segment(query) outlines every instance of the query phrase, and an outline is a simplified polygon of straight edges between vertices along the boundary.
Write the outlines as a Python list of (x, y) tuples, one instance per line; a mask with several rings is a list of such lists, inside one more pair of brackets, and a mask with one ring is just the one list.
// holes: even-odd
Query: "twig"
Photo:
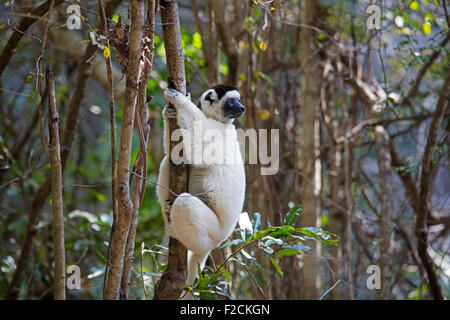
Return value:
[[(37, 63), (37, 80), (36, 82), (37, 92), (40, 98), (38, 105), (39, 118), (41, 139), (45, 151), (49, 155), (49, 149), (45, 135), (44, 129), (43, 106), (42, 80), (43, 76), (42, 67), (45, 54), (46, 43), (47, 35), (49, 27), (50, 19), (50, 14), (54, 6), (54, 0), (51, 0), (47, 14), (47, 18), (45, 24), (43, 37), (40, 52)], [(49, 97), (50, 101), (50, 95)]]
[(444, 298), (437, 274), (434, 268), (434, 264), (427, 251), (428, 245), (428, 237), (427, 220), (429, 209), (432, 186), (431, 182), (432, 160), (436, 144), (437, 137), (443, 121), (445, 112), (448, 105), (448, 92), (450, 92), (450, 73), (447, 73), (443, 87), (436, 106), (436, 110), (433, 116), (428, 133), (426, 146), (422, 161), (422, 166), (419, 193), (419, 197), (417, 207), (415, 233), (417, 240), (418, 253), (427, 273), (430, 291), (434, 299), (439, 300), (443, 300)]
[(11, 184), (19, 181), (23, 181), (29, 178), (33, 173), (49, 163), (49, 160), (46, 160), (46, 161), (40, 164), (35, 167), (30, 169), (27, 171), (21, 176), (14, 178), (13, 179), (9, 181), (4, 183), (5, 184), (0, 185), (0, 189), (6, 187)]
[(146, 300), (148, 299), (147, 291), (146, 290), (144, 278), (143, 271), (143, 256), (145, 248), (145, 245), (143, 241), (141, 245), (140, 256), (141, 272), (142, 285), (143, 287)]
[(48, 116), (49, 134), (50, 138), (49, 143), (49, 153), (51, 161), (52, 197), (53, 225), (53, 237), (55, 254), (55, 300), (65, 300), (65, 289), (66, 285), (65, 278), (65, 256), (64, 233), (63, 201), (62, 174), (62, 167), (60, 151), (59, 132), (59, 117), (56, 106), (56, 100), (53, 74), (49, 66), (47, 69), (46, 74), (48, 93)]
[(326, 291), (320, 296), (319, 300), (321, 300), (330, 292), (343, 280), (339, 279), (338, 279), (333, 286)]
[(131, 19), (129, 39), (129, 50), (126, 74), (125, 105), (121, 131), (120, 146), (117, 175), (117, 188), (116, 193), (118, 204), (118, 210), (117, 219), (114, 223), (114, 231), (112, 235), (111, 248), (108, 277), (106, 287), (106, 293), (105, 298), (109, 300), (114, 300), (119, 298), (119, 293), (123, 270), (123, 261), (125, 254), (128, 234), (130, 226), (133, 209), (133, 204), (130, 197), (129, 172), (132, 147), (132, 140), (136, 102), (137, 90), (141, 52), (142, 29), (144, 24), (143, 13), (143, 2), (136, 0), (130, 0), (130, 13)]
[[(113, 224), (111, 230), (110, 238), (108, 243), (107, 258), (104, 275), (103, 296), (105, 299), (106, 293), (107, 279), (111, 246), (111, 242), (114, 231), (114, 222), (117, 221), (117, 198), (116, 194), (117, 180), (117, 172), (116, 149), (116, 136), (114, 96), (114, 86), (112, 74), (111, 56), (110, 54), (106, 57), (106, 62), (108, 86), (109, 109), (111, 145), (111, 181), (112, 195), (113, 217)], [(107, 21), (103, 4), (103, 0), (98, 0), (98, 7), (101, 19), (102, 32), (106, 39), (106, 48), (110, 48), (109, 44), (107, 26)]]

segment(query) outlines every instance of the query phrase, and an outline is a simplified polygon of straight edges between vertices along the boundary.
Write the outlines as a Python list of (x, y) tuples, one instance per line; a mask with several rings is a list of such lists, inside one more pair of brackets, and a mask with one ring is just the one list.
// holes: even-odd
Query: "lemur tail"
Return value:
[[(200, 269), (203, 269), (207, 258), (209, 254), (209, 252), (205, 254), (201, 254), (193, 253), (192, 251), (188, 251), (188, 273), (187, 277), (186, 286), (192, 286), (196, 277), (197, 277), (198, 273), (198, 267), (200, 264)], [(181, 299), (186, 300), (190, 300), (192, 299), (192, 295), (190, 292), (184, 295), (185, 292), (183, 292), (184, 297)]]

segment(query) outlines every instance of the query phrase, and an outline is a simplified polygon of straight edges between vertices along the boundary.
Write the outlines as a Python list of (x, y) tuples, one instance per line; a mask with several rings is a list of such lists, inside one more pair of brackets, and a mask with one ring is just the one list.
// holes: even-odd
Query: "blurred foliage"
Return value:
[[(78, 264), (82, 271), (82, 290), (73, 294), (75, 298), (97, 299), (102, 297), (103, 275), (112, 220), (110, 177), (110, 146), (107, 96), (106, 89), (91, 79), (80, 117), (80, 128), (64, 173), (65, 236), (67, 265)], [(34, 130), (26, 141), (19, 159), (12, 156), (13, 142), (22, 135), (35, 116), (37, 99), (36, 78), (35, 61), (41, 45), (32, 39), (24, 38), (19, 44), (6, 76), (0, 78), (0, 110), (0, 237), (0, 297), (4, 296), (16, 266), (25, 232), (28, 211), (33, 195), (49, 174), (49, 163), (35, 170), (45, 159), (38, 131)], [(279, 262), (287, 256), (300, 255), (309, 250), (307, 241), (319, 241), (325, 244), (325, 253), (338, 243), (338, 237), (324, 230), (329, 226), (329, 212), (325, 208), (320, 216), (323, 229), (310, 227), (297, 228), (293, 225), (301, 214), (301, 206), (293, 206), (283, 218), (283, 224), (263, 227), (261, 213), (253, 213), (251, 222), (245, 212), (231, 239), (222, 245), (219, 249), (232, 248), (233, 254), (228, 260), (236, 266), (239, 279), (233, 287), (233, 296), (228, 290), (230, 272), (223, 267), (216, 270), (211, 266), (206, 266), (191, 289), (197, 298), (207, 299), (226, 298), (252, 298), (252, 285), (263, 287), (268, 281), (263, 277), (265, 268), (254, 257), (256, 251), (264, 253), (271, 264), (270, 276), (283, 277), (283, 270)], [(420, 1), (396, 1), (392, 7), (382, 9), (382, 35), (378, 44), (385, 57), (383, 62), (391, 68), (391, 86), (386, 89), (388, 94), (394, 90), (403, 96), (415, 79), (405, 84), (406, 75), (428, 62), (433, 50), (442, 50), (442, 59), (429, 70), (430, 79), (442, 79), (448, 71), (450, 50), (448, 46), (442, 48), (436, 40), (448, 31), (445, 20), (435, 12), (440, 1), (424, 0)], [(153, 287), (165, 268), (164, 224), (155, 190), (158, 163), (149, 153), (147, 161), (149, 179), (140, 211), (136, 237), (135, 260), (131, 278), (130, 299), (151, 298)], [(51, 298), (53, 252), (52, 248), (51, 211), (48, 200), (38, 225), (38, 235), (20, 298)], [(334, 3), (328, 10), (327, 22), (332, 30), (338, 31), (341, 40), (365, 44), (375, 40), (373, 34), (365, 32), (365, 7), (354, 1), (347, 0)], [(200, 93), (205, 86), (206, 78), (202, 36), (191, 25), (186, 27), (182, 22), (182, 44), (186, 59), (186, 77), (190, 92)], [(49, 60), (58, 76), (56, 97), (63, 123), (73, 88), (76, 64), (64, 49), (55, 45), (50, 48)], [(250, 52), (257, 58), (267, 55), (275, 49), (261, 28), (265, 16), (259, 0), (245, 14), (243, 27), (249, 36), (237, 44), (245, 55)], [(151, 78), (147, 88), (153, 97), (148, 108), (157, 115), (154, 125), (162, 129), (161, 109), (165, 102), (162, 92), (167, 80), (164, 44), (159, 31), (155, 38), (155, 61)], [(275, 101), (274, 92), (277, 87), (286, 85), (286, 80), (278, 81), (278, 73), (265, 73), (262, 66), (253, 75), (238, 73), (240, 84), (248, 83), (249, 96), (264, 91), (266, 104)], [(418, 299), (428, 295), (428, 286), (422, 282), (419, 268), (410, 262), (403, 274), (410, 289), (407, 299)], [(292, 28), (284, 30), (285, 42), (284, 52), (299, 58), (297, 34)], [(417, 101), (417, 109), (426, 110), (430, 107), (423, 102), (436, 91), (431, 81), (422, 83), (423, 94)], [(360, 189), (353, 185), (351, 194), (362, 211), (371, 209)], [(218, 70), (220, 80), (228, 74), (229, 68), (224, 52), (218, 48)], [(394, 168), (399, 172), (417, 173), (420, 159), (412, 155), (405, 166)], [(0, 51), (5, 47), (11, 28), (3, 19), (0, 24)], [(262, 106), (256, 110), (259, 121), (269, 121), (271, 112)], [(400, 106), (395, 109), (398, 116), (413, 116), (411, 106)], [(399, 137), (404, 150), (415, 150), (415, 142), (410, 139)], [(449, 298), (450, 282), (443, 272), (438, 270), (444, 290)], [(87, 19), (82, 30), (83, 39), (89, 39), (89, 31), (96, 31)], [(441, 143), (435, 151), (442, 156), (448, 153), (448, 145)], [(134, 133), (132, 161), (136, 158), (139, 139)], [(355, 144), (364, 144), (365, 138), (375, 136), (369, 129), (365, 137), (357, 137)], [(116, 57), (115, 49), (110, 51), (99, 50), (96, 54)], [(117, 21), (119, 16), (127, 18), (122, 7), (111, 20)], [(320, 32), (313, 40), (320, 44), (327, 38)], [(386, 117), (393, 111), (388, 108), (373, 117)], [(413, 222), (413, 213), (407, 209), (402, 217)], [(119, 133), (122, 110), (117, 110), (117, 128)], [(334, 102), (338, 105), (347, 103), (349, 99), (340, 97)], [(386, 40), (396, 44), (388, 55)], [(385, 79), (382, 73), (377, 73), (377, 81), (383, 83)], [(369, 149), (368, 158), (375, 159), (374, 151)], [(399, 131), (407, 127), (401, 123), (394, 129)], [(299, 1), (290, 1), (291, 6), (297, 6)], [(438, 252), (444, 262), (445, 254)], [(287, 208), (287, 201), (280, 206)], [(3, 7), (2, 13), (10, 8)]]

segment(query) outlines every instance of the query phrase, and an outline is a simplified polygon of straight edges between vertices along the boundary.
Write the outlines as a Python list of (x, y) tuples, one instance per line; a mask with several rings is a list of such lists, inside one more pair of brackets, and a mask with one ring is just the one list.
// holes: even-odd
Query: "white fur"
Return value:
[[(168, 89), (164, 93), (166, 98), (176, 109), (177, 122), (180, 128), (188, 130), (193, 138), (194, 121), (201, 121), (203, 130), (216, 129), (224, 134), (228, 130), (232, 130), (232, 139), (226, 141), (225, 152), (234, 151), (241, 161), (235, 164), (208, 164), (204, 162), (190, 165), (188, 193), (180, 194), (171, 206), (167, 203), (169, 196), (167, 189), (169, 185), (169, 162), (167, 153), (169, 149), (169, 136), (167, 118), (174, 115), (174, 110), (167, 109), (163, 112), (165, 120), (165, 151), (166, 155), (161, 164), (157, 192), (159, 200), (163, 208), (163, 213), (170, 211), (170, 223), (165, 222), (170, 236), (179, 239), (188, 250), (188, 273), (186, 285), (192, 285), (197, 275), (197, 269), (198, 263), (203, 268), (207, 257), (212, 250), (229, 237), (237, 222), (243, 207), (245, 192), (245, 172), (235, 129), (231, 119), (225, 119), (221, 114), (220, 104), (231, 95), (238, 98), (238, 92), (234, 90), (228, 93), (219, 101), (212, 104), (212, 108), (208, 110), (208, 116), (201, 110), (187, 97), (174, 90)], [(202, 96), (203, 100), (207, 91)], [(192, 298), (188, 293), (187, 298)], [(195, 145), (200, 141), (194, 141)]]

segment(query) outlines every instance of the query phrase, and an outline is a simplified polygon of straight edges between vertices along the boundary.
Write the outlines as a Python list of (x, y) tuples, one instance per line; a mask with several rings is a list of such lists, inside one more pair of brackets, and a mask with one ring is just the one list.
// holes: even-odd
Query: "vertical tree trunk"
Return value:
[(125, 102), (121, 133), (117, 177), (117, 188), (116, 192), (118, 204), (118, 212), (117, 221), (114, 222), (114, 232), (112, 237), (111, 246), (110, 266), (107, 278), (106, 293), (106, 299), (110, 300), (119, 298), (119, 291), (123, 270), (123, 263), (126, 245), (133, 209), (133, 204), (130, 197), (130, 188), (129, 183), (130, 171), (130, 160), (132, 148), (132, 141), (138, 84), (139, 68), (141, 53), (141, 44), (144, 21), (144, 8), (142, 0), (130, 0), (130, 12), (131, 20), (129, 38), (129, 51), (127, 63), (126, 79)]
[(347, 137), (344, 144), (344, 170), (346, 210), (347, 210), (346, 214), (345, 237), (346, 262), (347, 268), (347, 278), (349, 283), (348, 287), (349, 293), (349, 299), (354, 300), (354, 284), (352, 262), (352, 248), (351, 244), (352, 230), (352, 224), (351, 224), (353, 209), (353, 202), (351, 194), (352, 158), (352, 152), (351, 143)]
[(138, 217), (138, 212), (142, 202), (145, 193), (147, 172), (147, 164), (148, 142), (150, 132), (150, 128), (146, 106), (147, 94), (147, 84), (149, 80), (153, 61), (153, 54), (154, 44), (153, 44), (155, 20), (155, 0), (147, 0), (148, 5), (143, 44), (147, 47), (144, 50), (144, 59), (146, 59), (140, 80), (138, 90), (137, 105), (135, 113), (135, 121), (136, 121), (140, 139), (140, 145), (138, 155), (133, 167), (136, 173), (134, 180), (132, 203), (133, 203), (133, 209), (130, 227), (128, 235), (124, 261), (124, 266), (121, 283), (122, 293), (121, 298), (127, 299), (129, 283), (134, 256), (135, 240)]
[[(117, 216), (118, 208), (116, 192), (117, 188), (117, 176), (116, 143), (116, 122), (115, 111), (114, 88), (114, 84), (112, 72), (111, 56), (110, 55), (105, 59), (107, 74), (107, 83), (109, 106), (110, 131), (111, 153), (111, 182), (112, 204), (113, 221), (117, 221)], [(103, 0), (98, 0), (98, 9), (99, 11), (102, 30), (101, 31), (106, 38), (106, 47), (110, 49), (108, 30), (108, 26), (104, 7)], [(112, 236), (114, 232), (114, 225), (113, 223), (111, 230), (108, 246), (107, 259), (104, 276), (103, 289), (103, 298), (106, 298), (106, 290), (107, 276), (109, 269), (109, 262)]]
[(445, 80), (430, 126), (425, 150), (422, 162), (418, 208), (416, 220), (415, 234), (417, 238), (418, 253), (421, 260), (427, 273), (431, 293), (434, 299), (439, 300), (443, 300), (444, 298), (437, 274), (434, 268), (434, 264), (427, 251), (428, 245), (428, 241), (427, 218), (430, 207), (431, 189), (432, 191), (431, 180), (432, 158), (436, 145), (437, 138), (449, 102), (450, 82), (450, 73), (448, 73)]
[[(301, 32), (300, 46), (301, 48), (301, 65), (305, 66), (302, 72), (301, 83), (300, 123), (301, 147), (301, 170), (302, 174), (301, 193), (302, 204), (304, 213), (301, 220), (302, 224), (308, 226), (320, 226), (320, 202), (319, 198), (320, 188), (320, 160), (318, 156), (319, 140), (319, 124), (316, 113), (319, 101), (320, 93), (321, 74), (320, 59), (319, 55), (312, 57), (315, 48), (314, 43), (311, 39), (316, 37), (316, 32), (308, 28), (303, 28)], [(320, 253), (320, 242), (310, 242), (311, 249), (309, 256), (304, 256), (302, 297), (305, 299), (317, 299), (320, 285), (319, 268), (319, 261), (317, 257)], [(320, 20), (323, 20), (325, 12), (318, 2), (314, 1), (304, 1), (304, 23), (308, 25), (317, 26)]]
[(389, 147), (389, 136), (384, 127), (380, 125), (375, 127), (375, 137), (377, 158), (378, 162), (381, 203), (381, 208), (379, 221), (380, 223), (380, 252), (379, 265), (381, 273), (381, 290), (377, 290), (377, 299), (389, 299), (390, 287), (390, 245), (392, 234), (392, 224), (391, 219), (393, 207), (392, 202), (392, 198), (393, 192), (392, 188), (391, 167), (391, 159)]
[(53, 74), (49, 66), (46, 71), (46, 75), (48, 94), (48, 115), (49, 137), (49, 154), (51, 162), (52, 200), (53, 224), (53, 231), (54, 253), (55, 257), (54, 270), (55, 280), (54, 278), (55, 296), (55, 300), (65, 300), (65, 289), (66, 285), (65, 276), (65, 255), (64, 234), (63, 201), (62, 172), (62, 166), (60, 152), (59, 129), (59, 115), (56, 106), (56, 100)]
[[(334, 144), (331, 148), (329, 163), (330, 163), (330, 175), (329, 179), (330, 183), (330, 197), (332, 201), (330, 211), (330, 224), (331, 232), (343, 236), (345, 229), (346, 214), (342, 209), (340, 205), (342, 201), (342, 193), (341, 185), (343, 180), (341, 167), (342, 165), (342, 149), (340, 145)], [(334, 276), (334, 283), (340, 278), (341, 270), (341, 265), (343, 257), (343, 253), (342, 244), (331, 248), (334, 260), (330, 261)], [(342, 294), (338, 287), (329, 292), (332, 300), (337, 300), (342, 298)]]
[[(163, 28), (163, 36), (166, 55), (168, 74), (168, 83), (169, 87), (173, 88), (185, 95), (186, 90), (186, 85), (184, 61), (184, 55), (181, 42), (181, 33), (178, 12), (178, 6), (177, 1), (160, 1), (160, 11)], [(186, 248), (177, 240), (173, 238), (169, 238), (169, 255), (167, 268), (162, 277), (156, 284), (154, 298), (156, 300), (162, 300), (169, 299), (174, 300), (179, 298), (184, 287), (186, 279), (187, 253)], [(178, 194), (187, 191), (187, 173), (188, 167), (184, 164), (176, 165), (170, 160), (169, 177), (169, 187), (174, 193)], [(170, 133), (178, 127), (176, 119), (170, 119), (169, 124)], [(172, 204), (176, 197), (169, 192), (169, 199)], [(170, 150), (179, 142), (171, 141), (170, 146)], [(168, 215), (168, 211), (162, 213)]]

